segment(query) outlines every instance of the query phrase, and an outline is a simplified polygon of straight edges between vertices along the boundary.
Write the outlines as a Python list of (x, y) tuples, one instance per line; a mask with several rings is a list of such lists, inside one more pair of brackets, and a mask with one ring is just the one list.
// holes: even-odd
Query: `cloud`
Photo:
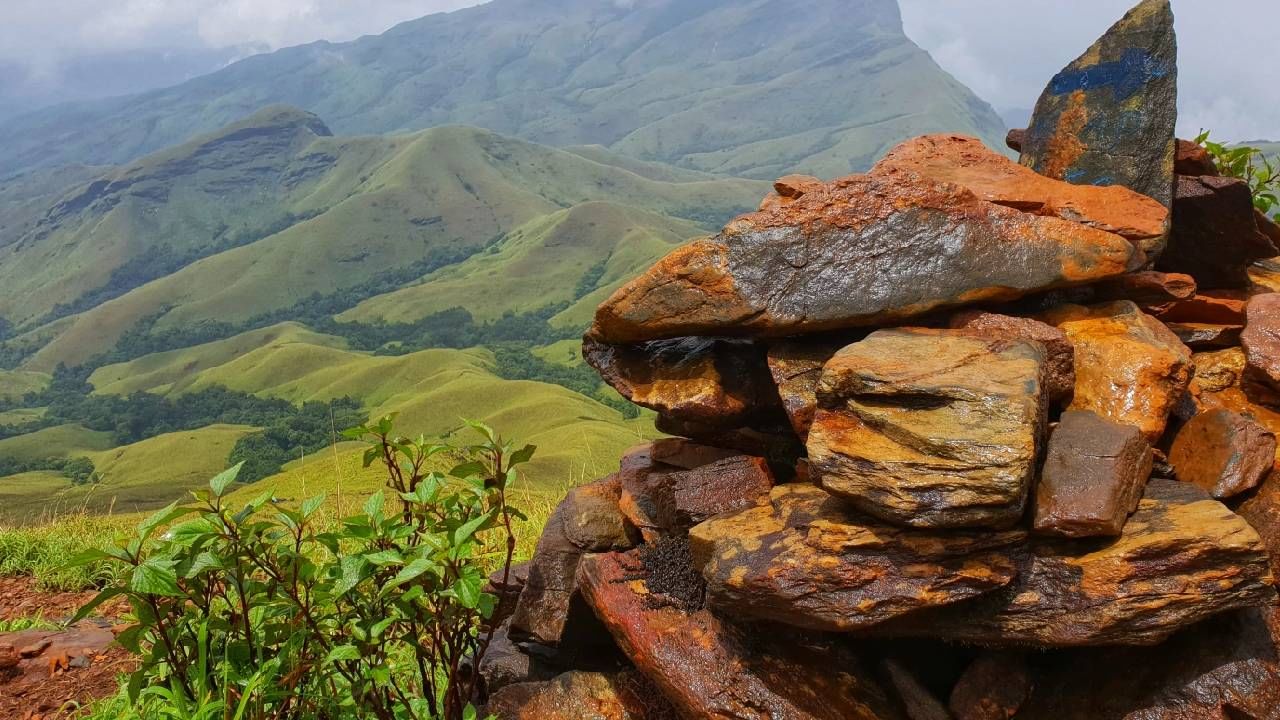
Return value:
[[(951, 73), (1001, 110), (1032, 107), (1050, 77), (1076, 57), (1134, 4), (1134, 0), (900, 0), (907, 33)], [(1274, 43), (1275, 0), (1173, 0), (1180, 45), (1180, 135), (1193, 135), (1201, 128), (1209, 128), (1224, 139), (1280, 138), (1280, 84), (1273, 79), (1275, 62), (1267, 56)]]

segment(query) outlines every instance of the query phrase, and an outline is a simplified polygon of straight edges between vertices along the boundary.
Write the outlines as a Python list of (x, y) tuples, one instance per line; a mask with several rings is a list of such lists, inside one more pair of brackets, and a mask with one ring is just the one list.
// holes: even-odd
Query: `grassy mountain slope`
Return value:
[(102, 476), (102, 482), (95, 485), (75, 486), (59, 473), (27, 473), (0, 479), (0, 518), (37, 517), (43, 513), (58, 515), (83, 509), (95, 513), (115, 512), (126, 513), (143, 511), (161, 507), (183, 496), (187, 491), (206, 486), (209, 478), (225, 469), (227, 457), (236, 441), (255, 429), (247, 426), (213, 425), (195, 430), (167, 434), (122, 447), (74, 454), (89, 458)]
[[(577, 155), (469, 128), (445, 127), (404, 136), (357, 138), (312, 137), (304, 144), (276, 139), (277, 157), (269, 161), (246, 154), (254, 149), (226, 139), (253, 133), (296, 138), (299, 131), (312, 136), (314, 117), (277, 108), (195, 142), (139, 161), (126, 171), (134, 187), (167, 184), (208, 202), (179, 203), (174, 188), (153, 208), (142, 199), (134, 210), (123, 211), (124, 199), (81, 201), (86, 189), (51, 210), (36, 241), (14, 244), (0, 260), (0, 277), (12, 277), (14, 292), (0, 291), (0, 314), (28, 331), (13, 344), (43, 347), (26, 365), (47, 372), (60, 362), (75, 365), (111, 348), (124, 333), (144, 318), (159, 316), (154, 328), (161, 331), (207, 321), (240, 322), (262, 313), (287, 308), (315, 294), (330, 295), (409, 270), (408, 281), (418, 278), (411, 270), (434, 256), (460, 260), (524, 225), (583, 204), (605, 201), (654, 213), (640, 219), (654, 228), (638, 231), (663, 238), (702, 232), (693, 222), (710, 228), (756, 203), (767, 187), (756, 181), (717, 179), (677, 182), (652, 179)], [(242, 227), (265, 222), (268, 216), (304, 218), (266, 237), (209, 255), (75, 315), (44, 326), (31, 327), (55, 303), (91, 291), (106, 269), (145, 262), (155, 247), (178, 235), (159, 222), (146, 227), (115, 219), (171, 214), (189, 237), (212, 237), (194, 214), (177, 206), (216, 206), (220, 216), (237, 215), (240, 199), (213, 200), (224, 184), (262, 167), (273, 184), (288, 178), (255, 224), (241, 217)], [(217, 164), (217, 173), (190, 172), (168, 179), (169, 158), (195, 156)], [(580, 230), (580, 245), (609, 247), (618, 242), (613, 224)], [(57, 267), (70, 268), (57, 283), (47, 277)], [(20, 291), (36, 283), (31, 277), (46, 277), (36, 292)], [(124, 189), (111, 198), (129, 196)]]
[[(648, 420), (626, 421), (612, 408), (561, 387), (537, 382), (503, 380), (492, 373), (493, 355), (487, 350), (432, 349), (401, 356), (387, 357), (342, 349), (334, 339), (320, 336), (304, 341), (295, 326), (282, 325), (264, 332), (250, 333), (227, 340), (102, 368), (91, 379), (101, 391), (144, 391), (176, 395), (216, 386), (298, 402), (349, 397), (361, 398), (374, 416), (397, 412), (401, 429), (409, 434), (447, 435), (463, 430), (462, 418), (483, 420), (509, 436), (544, 447), (528, 471), (535, 483), (557, 483), (569, 478), (590, 478), (613, 470), (620, 452), (653, 433)], [(124, 386), (115, 377), (136, 380)], [(291, 333), (298, 340), (280, 341)], [(225, 352), (232, 347), (240, 348), (235, 354)]]
[(14, 437), (0, 439), (0, 456), (20, 460), (38, 460), (46, 458), (72, 458), (110, 449), (112, 446), (110, 433), (94, 431), (78, 425), (61, 425)]
[(592, 0), (496, 0), (488, 4), (405, 23), (384, 34), (341, 44), (321, 42), (250, 58), (178, 86), (124, 98), (71, 105), (24, 115), (1, 124), (0, 171), (81, 162), (118, 164), (181, 141), (196, 131), (209, 131), (270, 103), (288, 103), (322, 115), (342, 134), (385, 133), (463, 122), (551, 145), (602, 144), (642, 159), (769, 179), (788, 170), (837, 176), (865, 166), (888, 144), (923, 131), (960, 131), (998, 140), (1003, 126), (995, 112), (942, 70), (905, 36), (894, 0), (651, 0), (641, 3)]
[(517, 313), (554, 304), (577, 302), (581, 297), (577, 285), (584, 276), (595, 271), (600, 273), (588, 291), (604, 286), (609, 292), (683, 241), (706, 231), (695, 224), (608, 202), (588, 202), (539, 218), (512, 231), (484, 252), (426, 276), (419, 284), (372, 298), (337, 318), (349, 322), (411, 322), (432, 313), (459, 306), (468, 309), (477, 320), (489, 321), (507, 312)]
[(41, 391), (48, 383), (50, 378), (47, 374), (35, 372), (16, 370), (6, 370), (0, 369), (0, 400), (7, 400), (20, 398), (27, 393)]

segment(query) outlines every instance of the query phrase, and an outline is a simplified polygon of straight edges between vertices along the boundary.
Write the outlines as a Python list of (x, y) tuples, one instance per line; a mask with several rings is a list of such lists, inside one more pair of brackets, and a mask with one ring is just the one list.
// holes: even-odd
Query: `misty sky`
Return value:
[[(56, 83), (69, 60), (105, 52), (235, 47), (242, 54), (324, 39), (339, 41), (382, 31), (399, 21), (474, 4), (476, 0), (0, 0), (0, 65), (7, 72), (22, 72), (29, 84)], [(1136, 0), (901, 0), (908, 34), (933, 54), (940, 64), (1000, 110), (1031, 107), (1049, 77), (1083, 50)], [(1181, 49), (1181, 135), (1192, 135), (1203, 126), (1222, 139), (1280, 138), (1280, 61), (1274, 52), (1280, 10), (1275, 0), (1175, 0)]]

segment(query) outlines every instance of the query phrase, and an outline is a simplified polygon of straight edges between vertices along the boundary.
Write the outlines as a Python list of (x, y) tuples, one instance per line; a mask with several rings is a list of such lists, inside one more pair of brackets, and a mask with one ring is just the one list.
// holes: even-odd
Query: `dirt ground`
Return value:
[[(95, 617), (65, 630), (31, 630), (0, 635), (0, 718), (16, 720), (47, 720), (70, 717), (84, 704), (116, 693), (119, 675), (133, 670), (136, 662), (126, 651), (114, 645), (114, 627), (127, 607), (122, 602), (109, 602), (99, 609)], [(29, 578), (0, 578), (0, 620), (7, 621), (39, 617), (48, 622), (59, 623), (68, 619), (94, 596), (93, 592), (68, 593), (39, 591)]]

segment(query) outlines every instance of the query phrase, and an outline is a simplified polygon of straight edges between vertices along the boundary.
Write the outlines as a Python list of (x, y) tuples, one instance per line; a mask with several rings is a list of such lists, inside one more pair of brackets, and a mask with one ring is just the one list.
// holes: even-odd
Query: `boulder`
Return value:
[(1051, 288), (1081, 285), (1122, 274), (1143, 262), (1142, 253), (1118, 235), (1057, 218), (1039, 216), (981, 200), (972, 191), (909, 173), (887, 172), (843, 178), (810, 191), (789, 205), (740, 217), (729, 224), (719, 236), (681, 246), (599, 306), (590, 335), (605, 343), (630, 344), (659, 339), (701, 335), (778, 337), (894, 322), (942, 308), (984, 301), (1008, 300)]
[(906, 141), (889, 152), (873, 169), (872, 173), (895, 169), (918, 173), (933, 180), (959, 185), (972, 191), (984, 200), (1033, 214), (1061, 218), (1122, 236), (1153, 257), (1163, 248), (1169, 220), (1169, 208), (1150, 198), (1120, 185), (1098, 186), (1073, 184), (1041, 175), (988, 148), (977, 138), (952, 135), (928, 135)]
[(624, 550), (634, 546), (638, 540), (619, 509), (621, 486), (619, 478), (615, 475), (570, 490), (561, 504), (559, 512), (566, 536), (570, 542), (585, 552), (599, 552), (611, 550)]
[[(1248, 275), (1251, 283), (1249, 288), (1250, 294), (1276, 293), (1280, 291), (1280, 260), (1270, 258), (1254, 262), (1248, 269)], [(1272, 240), (1276, 246), (1280, 248), (1280, 237)]]
[(484, 591), (498, 597), (498, 604), (488, 622), (492, 624), (500, 625), (513, 614), (521, 593), (528, 579), (529, 569), (529, 562), (514, 563), (506, 573), (501, 567), (490, 574)]
[(487, 707), (489, 713), (502, 720), (655, 720), (672, 716), (670, 708), (639, 674), (631, 671), (610, 674), (572, 671), (544, 681), (508, 685), (493, 695)]
[(1074, 348), (1064, 332), (1050, 325), (1031, 318), (1016, 317), (981, 311), (972, 310), (959, 313), (951, 318), (950, 327), (954, 329), (966, 330), (985, 337), (1038, 342), (1047, 350), (1045, 369), (1045, 389), (1051, 401), (1070, 400), (1074, 390), (1075, 381), (1074, 362)]
[(1152, 468), (1152, 448), (1137, 428), (1112, 422), (1088, 411), (1066, 411), (1050, 438), (1037, 492), (1033, 527), (1037, 533), (1065, 537), (1119, 536), (1129, 515), (1136, 510)]
[(1195, 379), (1202, 391), (1212, 393), (1220, 392), (1238, 384), (1245, 369), (1246, 360), (1244, 351), (1239, 347), (1210, 352), (1200, 352), (1193, 355), (1193, 363), (1195, 367)]
[(825, 488), (873, 516), (902, 525), (931, 528), (1011, 525), (1021, 518), (1046, 424), (1047, 399), (1044, 387), (1046, 351), (1040, 343), (979, 336), (960, 330), (899, 329), (878, 331), (838, 352), (827, 364), (818, 387), (818, 409), (808, 439), (809, 460)]
[(496, 629), (487, 648), (479, 664), (478, 670), (483, 679), (486, 693), (490, 695), (507, 686), (512, 684), (549, 680), (558, 673), (551, 665), (542, 659), (521, 649), (510, 637), (510, 624), (505, 624)]
[(1215, 176), (1220, 174), (1215, 162), (1205, 147), (1191, 141), (1179, 139), (1176, 142), (1176, 151), (1174, 171), (1176, 175), (1195, 176)]
[(567, 652), (575, 652), (582, 646), (591, 646), (598, 638), (592, 638), (593, 623), (589, 612), (584, 614), (580, 602), (575, 604), (577, 566), (584, 553), (626, 549), (634, 546), (638, 535), (621, 510), (622, 480), (618, 475), (572, 489), (549, 518), (528, 566), (528, 575), (511, 619), (512, 638), (520, 641), (529, 640), (553, 647), (564, 645)]
[(1179, 480), (1197, 485), (1219, 499), (1231, 498), (1254, 488), (1271, 472), (1275, 463), (1277, 444), (1275, 435), (1246, 415), (1219, 408), (1196, 415), (1179, 430), (1171, 448), (1169, 459)]
[(1130, 300), (1144, 308), (1161, 308), (1170, 304), (1193, 297), (1197, 288), (1194, 278), (1183, 273), (1168, 273), (1148, 270), (1129, 273), (1114, 279), (1105, 281), (1094, 286), (1098, 300)]
[(633, 553), (592, 555), (581, 563), (582, 585), (587, 600), (634, 665), (671, 701), (679, 716), (693, 720), (731, 718), (749, 720), (783, 718), (831, 720), (905, 720), (886, 694), (862, 668), (859, 658), (827, 640), (798, 636), (791, 632), (733, 625), (706, 610), (691, 611), (663, 602), (650, 593), (645, 567)]
[(844, 502), (817, 487), (797, 484), (779, 486), (772, 491), (769, 504), (717, 517), (693, 528), (689, 533), (693, 562), (707, 582), (709, 605), (728, 616), (772, 621), (814, 630), (843, 631), (865, 628), (921, 610), (973, 598), (1006, 585), (1014, 578), (1013, 548), (1025, 539), (1025, 531), (933, 532), (888, 526), (851, 510)]
[(988, 651), (979, 655), (966, 669), (952, 689), (947, 706), (956, 720), (1010, 720), (1016, 716), (1032, 689), (1032, 678), (1024, 655), (1013, 652)]
[(1132, 302), (1121, 301), (1092, 307), (1062, 306), (1045, 314), (1045, 319), (1065, 332), (1075, 348), (1076, 387), (1071, 409), (1090, 411), (1115, 422), (1138, 427), (1150, 443), (1156, 442), (1163, 434), (1169, 415), (1188, 387), (1192, 370), (1190, 350), (1167, 328), (1156, 319), (1140, 311)]
[(654, 461), (663, 465), (681, 469), (690, 470), (721, 460), (739, 455), (736, 451), (696, 443), (686, 438), (672, 437), (653, 441), (649, 447), (649, 457)]
[(768, 354), (768, 365), (792, 427), (799, 438), (806, 439), (817, 407), (816, 390), (824, 365), (844, 344), (822, 340), (792, 340), (771, 345)]
[(1246, 324), (1240, 340), (1246, 357), (1245, 379), (1273, 391), (1280, 391), (1280, 293), (1269, 293), (1253, 297), (1248, 303)]
[(1212, 350), (1236, 347), (1240, 344), (1243, 326), (1193, 323), (1166, 323), (1166, 325), (1183, 344), (1195, 351)]
[(660, 414), (655, 423), (656, 429), (666, 434), (691, 438), (702, 444), (735, 451), (735, 453), (764, 457), (770, 461), (785, 465), (794, 463), (804, 452), (803, 446), (784, 414), (777, 422), (759, 423), (736, 427), (726, 427), (683, 420)]
[(1241, 179), (1209, 176), (1199, 177), (1179, 176), (1171, 231), (1168, 246), (1156, 263), (1156, 268), (1164, 271), (1185, 273), (1194, 276), (1200, 288), (1240, 288), (1249, 286), (1248, 268), (1256, 260), (1273, 257), (1278, 254), (1276, 246), (1259, 228), (1248, 184)]
[(600, 343), (588, 337), (583, 342), (583, 359), (600, 373), (602, 379), (630, 401), (678, 419), (729, 427), (740, 425), (757, 418), (781, 415), (781, 407), (766, 364), (764, 347), (751, 342), (705, 338), (685, 338), (645, 343), (631, 346), (617, 346)]
[(1161, 642), (1180, 629), (1227, 611), (1270, 604), (1276, 599), (1266, 546), (1246, 521), (1192, 484), (1154, 479), (1147, 484), (1146, 494), (1118, 539), (1078, 540), (1036, 540), (1019, 560), (1016, 578), (1007, 586), (966, 603), (924, 611), (870, 628), (870, 632), (886, 637), (919, 636), (995, 646), (1066, 647), (1100, 645), (1151, 645)]
[(1243, 293), (1228, 291), (1205, 291), (1185, 299), (1174, 302), (1153, 311), (1153, 314), (1165, 323), (1197, 323), (1227, 325), (1244, 325), (1246, 306), (1248, 299)]
[(658, 522), (665, 530), (686, 529), (719, 514), (751, 507), (767, 496), (774, 483), (773, 475), (764, 459), (756, 457), (737, 456), (717, 461), (694, 469), (665, 474), (653, 489), (652, 496)]
[(798, 199), (811, 190), (820, 189), (823, 184), (821, 180), (815, 177), (803, 175), (788, 175), (776, 181), (773, 186), (774, 192), (766, 197), (760, 205), (759, 210), (768, 210), (787, 205)]
[(1017, 720), (1099, 720), (1112, 718), (1130, 720), (1274, 720), (1280, 716), (1280, 672), (1273, 630), (1277, 622), (1275, 610), (1254, 609), (1225, 614), (1183, 631), (1158, 647), (1089, 648), (1049, 654), (1036, 658), (1034, 688), (1016, 716)]
[(1015, 151), (1020, 153), (1026, 137), (1026, 129), (1012, 129), (1007, 132), (1005, 142), (1007, 147)]
[(1052, 79), (1038, 101), (1021, 147), (1021, 163), (1046, 176), (1083, 185), (1120, 185), (1157, 200), (1167, 208), (1172, 206), (1173, 174), (1176, 146), (1174, 133), (1177, 117), (1177, 50), (1173, 14), (1168, 0), (1144, 0), (1081, 55)]

